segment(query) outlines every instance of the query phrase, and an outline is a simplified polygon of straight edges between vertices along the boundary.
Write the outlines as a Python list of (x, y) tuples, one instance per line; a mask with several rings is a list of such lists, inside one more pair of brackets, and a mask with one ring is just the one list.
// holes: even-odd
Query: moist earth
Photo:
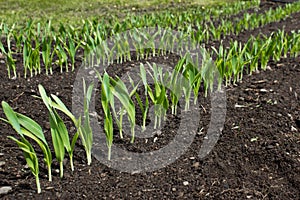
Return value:
[[(199, 97), (199, 107), (200, 117), (197, 134), (189, 149), (173, 163), (157, 171), (132, 174), (118, 171), (103, 164), (93, 157), (92, 165), (87, 167), (84, 149), (79, 142), (74, 154), (74, 160), (75, 172), (70, 172), (68, 158), (65, 162), (64, 178), (60, 179), (57, 171), (59, 163), (53, 162), (53, 181), (48, 183), (46, 167), (41, 164), (40, 174), (42, 193), (36, 194), (35, 180), (26, 164), (22, 154), (15, 143), (6, 137), (16, 134), (11, 127), (0, 121), (0, 186), (11, 186), (12, 190), (7, 194), (0, 196), (3, 199), (123, 199), (300, 199), (300, 86), (299, 82), (300, 74), (300, 57), (294, 58), (283, 58), (278, 62), (270, 61), (267, 70), (259, 70), (250, 75), (244, 74), (243, 80), (234, 85), (230, 85), (225, 88), (226, 94), (227, 113), (224, 128), (216, 145), (207, 157), (200, 159), (198, 153), (205, 137), (210, 120), (211, 113), (210, 106), (210, 95), (203, 97), (203, 90)], [(55, 94), (65, 103), (68, 108), (72, 109), (72, 91), (77, 71), (60, 73), (58, 68), (53, 75), (47, 76), (43, 74), (27, 79), (22, 78), (8, 79), (5, 64), (1, 62), (0, 80), (0, 100), (6, 101), (18, 112), (25, 114), (37, 121), (44, 129), (47, 140), (51, 142), (47, 110), (40, 100), (34, 97), (38, 92), (38, 84), (42, 84), (48, 92)], [(129, 143), (129, 137), (122, 141), (116, 136), (115, 144), (134, 152), (152, 151), (167, 145), (174, 137), (180, 117), (169, 116), (167, 125), (163, 127), (162, 133), (147, 139), (137, 139), (133, 145)], [(228, 41), (232, 39), (244, 42), (252, 35), (263, 34), (269, 35), (273, 30), (285, 28), (286, 31), (299, 30), (300, 14), (296, 13), (287, 19), (236, 35), (225, 36), (224, 40)], [(113, 65), (108, 68), (112, 74), (123, 74), (131, 68), (139, 65), (137, 61), (120, 65)], [(180, 57), (170, 54), (169, 55), (152, 58), (148, 61), (174, 66)], [(73, 135), (75, 130), (71, 122), (67, 117), (63, 116), (67, 126)], [(82, 61), (78, 60), (75, 67), (80, 67)], [(36, 147), (39, 158), (43, 153)], [(283, 4), (272, 2), (273, 7)], [(217, 45), (218, 41), (212, 41), (211, 45)], [(0, 117), (5, 117), (1, 108)], [(261, 9), (268, 9), (266, 5)]]

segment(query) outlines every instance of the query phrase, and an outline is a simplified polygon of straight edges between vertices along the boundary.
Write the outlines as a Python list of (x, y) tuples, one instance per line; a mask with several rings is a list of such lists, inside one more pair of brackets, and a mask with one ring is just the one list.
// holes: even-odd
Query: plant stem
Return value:
[(71, 170), (74, 171), (73, 158), (74, 157), (70, 155), (70, 162)]
[[(146, 126), (145, 125), (142, 125), (141, 129), (142, 127), (142, 131), (143, 133), (146, 129)], [(144, 124), (144, 123), (143, 122), (143, 124)]]
[(132, 134), (131, 143), (134, 143), (135, 136), (134, 125), (131, 129)]
[(61, 161), (60, 164), (60, 178), (63, 178), (63, 161)]
[(111, 146), (108, 146), (108, 160), (112, 159), (111, 158)]
[(161, 125), (161, 117), (162, 119), (161, 114), (160, 112), (160, 116), (158, 118), (158, 126), (160, 129)]
[(36, 183), (37, 189), (37, 193), (41, 193), (41, 189), (40, 185), (39, 176), (38, 175), (34, 176), (36, 177)]
[(92, 160), (90, 151), (86, 151), (87, 163), (89, 166), (91, 164)]
[(52, 174), (51, 169), (51, 165), (49, 165), (48, 168), (48, 174), (49, 182), (53, 181), (52, 180)]
[(120, 116), (119, 122), (120, 120), (120, 129), (119, 130), (120, 138), (123, 139), (122, 128), (123, 114), (124, 109), (122, 106)]

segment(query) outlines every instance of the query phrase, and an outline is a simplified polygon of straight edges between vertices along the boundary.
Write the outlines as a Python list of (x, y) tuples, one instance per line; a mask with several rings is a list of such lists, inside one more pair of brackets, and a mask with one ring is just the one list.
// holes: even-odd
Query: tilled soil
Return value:
[[(4, 199), (137, 199), (299, 199), (300, 195), (300, 86), (299, 82), (300, 74), (300, 58), (284, 58), (279, 62), (270, 61), (268, 69), (264, 71), (257, 71), (250, 76), (245, 74), (242, 82), (226, 87), (226, 100), (227, 110), (224, 128), (217, 143), (208, 156), (203, 159), (197, 157), (209, 126), (211, 113), (210, 96), (204, 98), (200, 93), (199, 108), (200, 116), (197, 133), (189, 149), (174, 162), (163, 168), (150, 172), (137, 173), (133, 174), (119, 171), (108, 167), (94, 158), (91, 166), (86, 165), (85, 153), (82, 146), (78, 145), (75, 149), (74, 161), (75, 171), (70, 172), (68, 159), (66, 159), (64, 177), (61, 181), (57, 172), (58, 164), (54, 162), (53, 169), (53, 182), (49, 183), (46, 176), (47, 172), (42, 164), (40, 177), (42, 189), (42, 194), (36, 194), (35, 179), (27, 167), (21, 152), (13, 141), (9, 140), (6, 136), (17, 134), (7, 125), (0, 121), (0, 172), (0, 185), (13, 187), (8, 194), (0, 195)], [(8, 79), (6, 71), (0, 70), (0, 101), (5, 100), (17, 111), (35, 119), (44, 128), (46, 137), (51, 142), (47, 112), (45, 106), (33, 95), (38, 95), (37, 84), (42, 84), (48, 92), (58, 95), (66, 104), (68, 108), (72, 109), (72, 93), (76, 72), (65, 73), (61, 74), (57, 71), (52, 75), (39, 75), (29, 79), (19, 78), (12, 80)], [(137, 139), (135, 144), (131, 145), (126, 139), (123, 143), (117, 138), (116, 144), (135, 152), (150, 152), (169, 144), (174, 137), (180, 121), (180, 116), (172, 119), (163, 129), (161, 133), (147, 139)], [(285, 25), (287, 31), (300, 29), (299, 24), (286, 21), (276, 23), (236, 36), (228, 36), (228, 40), (233, 38), (243, 42), (252, 34), (259, 32), (267, 34), (281, 26)], [(179, 57), (174, 55), (156, 57), (149, 60), (162, 64), (174, 65)], [(135, 62), (111, 67), (111, 73), (124, 74)], [(75, 131), (70, 120), (64, 116), (67, 125), (72, 135)], [(299, 21), (299, 14), (295, 14), (292, 18), (287, 19)], [(5, 117), (1, 108), (0, 117)], [(37, 152), (41, 158), (41, 152), (37, 147)], [(5, 64), (1, 64), (1, 68), (5, 69)], [(81, 65), (78, 61), (77, 68)]]

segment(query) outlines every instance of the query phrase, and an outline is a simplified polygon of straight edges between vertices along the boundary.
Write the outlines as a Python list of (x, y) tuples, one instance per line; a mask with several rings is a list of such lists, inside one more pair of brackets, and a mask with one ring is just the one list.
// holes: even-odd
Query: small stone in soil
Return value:
[(183, 184), (185, 186), (186, 186), (190, 183), (188, 181), (184, 181)]
[(291, 126), (291, 131), (293, 132), (297, 132), (298, 130), (293, 126)]
[(5, 162), (4, 161), (0, 161), (0, 167), (5, 165)]
[(264, 93), (269, 92), (265, 89), (260, 89), (260, 92)]
[(200, 164), (199, 162), (195, 162), (193, 165), (193, 167), (197, 168), (201, 165)]
[(181, 197), (185, 196), (184, 195), (184, 193), (183, 192), (179, 192), (178, 196)]
[(10, 186), (4, 186), (0, 188), (0, 194), (6, 194), (12, 190), (12, 187)]

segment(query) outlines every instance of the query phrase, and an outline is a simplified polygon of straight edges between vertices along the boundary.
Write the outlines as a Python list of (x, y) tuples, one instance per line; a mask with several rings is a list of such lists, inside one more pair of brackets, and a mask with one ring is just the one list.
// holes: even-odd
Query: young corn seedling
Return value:
[(232, 44), (231, 43), (232, 49), (232, 55), (229, 62), (230, 62), (232, 68), (233, 76), (234, 74), (233, 84), (235, 84), (235, 82), (240, 80), (239, 77), (239, 75), (243, 69), (245, 62), (243, 58), (246, 51), (248, 47), (247, 48), (247, 43), (242, 49), (242, 45), (236, 41)]
[(7, 137), (14, 141), (15, 141), (19, 147), (23, 152), (26, 162), (32, 173), (35, 176), (37, 189), (37, 193), (41, 193), (41, 188), (39, 178), (39, 170), (38, 159), (33, 147), (32, 146), (24, 137), (21, 137), (21, 140), (16, 139), (15, 137), (9, 136)]
[[(253, 37), (249, 39), (245, 46), (247, 46), (247, 48), (244, 54), (245, 65), (246, 64), (248, 65), (247, 69), (247, 73), (250, 73), (251, 68), (253, 67), (250, 67), (254, 65), (253, 61), (254, 62), (255, 55), (252, 55), (251, 51), (253, 50), (251, 50), (252, 46), (251, 48), (254, 39), (253, 38)], [(242, 72), (240, 77), (242, 78), (243, 73)]]
[(39, 50), (39, 45), (40, 44), (36, 43), (37, 46), (35, 48), (32, 52), (30, 60), (31, 65), (34, 70), (35, 74), (36, 75), (41, 73), (40, 57)]
[(163, 81), (162, 78), (163, 80), (162, 68), (160, 67), (158, 68), (154, 62), (153, 64), (153, 68), (148, 62), (148, 65), (154, 74), (149, 73), (152, 78), (154, 82), (154, 92), (148, 84), (147, 87), (147, 92), (154, 105), (155, 114), (154, 129), (158, 128), (157, 127), (157, 121), (158, 123), (158, 127), (160, 127), (161, 123), (161, 118), (165, 118), (166, 112), (169, 106), (169, 104), (166, 91), (166, 86)]
[[(134, 141), (135, 135), (135, 131), (134, 131), (136, 123), (135, 120), (135, 106), (131, 98), (136, 91), (138, 87), (138, 85), (129, 93), (125, 85), (120, 79), (116, 80), (115, 80), (111, 78), (110, 81), (111, 81), (110, 88), (111, 91), (114, 96), (117, 97), (120, 102), (121, 102), (122, 106), (121, 112), (122, 112), (123, 108), (126, 112), (131, 125), (131, 135), (132, 133), (131, 143), (135, 142)], [(115, 111), (114, 105), (111, 105), (113, 110)], [(120, 127), (122, 127), (122, 124), (120, 124)]]
[[(110, 106), (112, 110), (112, 113), (114, 117), (119, 130), (119, 134), (121, 139), (123, 139), (123, 127), (122, 129), (123, 117), (125, 113), (126, 115), (126, 111), (123, 105), (117, 113), (116, 111), (114, 98), (112, 98), (110, 102)], [(113, 80), (114, 79), (110, 80), (113, 81)]]
[(32, 56), (31, 61), (32, 59), (32, 65), (35, 71), (35, 75), (39, 74), (41, 73), (40, 56), (40, 49), (41, 41), (40, 43), (41, 32), (40, 23), (37, 23), (37, 30), (35, 34), (34, 35), (33, 39), (35, 43), (34, 50), (32, 52)]
[(12, 125), (12, 126), (17, 132), (20, 136), (24, 135), (34, 140), (39, 145), (43, 152), (44, 156), (44, 160), (47, 166), (48, 170), (48, 175), (49, 181), (52, 181), (51, 169), (52, 159), (52, 155), (50, 149), (46, 140), (43, 133), (42, 129), (39, 124), (35, 122), (35, 121), (28, 117), (19, 113), (13, 111), (11, 107), (5, 102), (3, 100), (2, 105), (3, 109), (5, 114), (6, 114), (8, 121), (3, 119), (1, 120), (3, 120)]
[(278, 62), (280, 59), (282, 53), (283, 45), (279, 39), (279, 38), (276, 37), (276, 35), (272, 37), (272, 44), (270, 45), (274, 45), (274, 47), (272, 57), (273, 59)]
[[(99, 47), (100, 48), (96, 48), (97, 57), (102, 60), (103, 65), (109, 65), (110, 63), (109, 57), (110, 53), (110, 50), (106, 42), (102, 40), (101, 41)], [(100, 61), (99, 59), (99, 64), (100, 62)]]
[(146, 75), (146, 71), (144, 66), (141, 62), (140, 67), (140, 74), (142, 81), (142, 82), (144, 86), (145, 94), (144, 92), (145, 98), (145, 104), (143, 105), (142, 101), (138, 93), (135, 93), (135, 96), (138, 102), (140, 108), (142, 112), (142, 122), (143, 120), (142, 126), (142, 130), (143, 132), (146, 128), (146, 121), (147, 115), (149, 108), (149, 103), (147, 89), (148, 91), (148, 87)]
[(0, 40), (0, 49), (2, 54), (5, 55), (6, 55), (7, 63), (7, 71), (9, 79), (11, 76), (11, 71), (10, 67), (11, 69), (10, 65), (11, 66), (9, 62), (9, 57), (4, 47), (2, 42)]
[(268, 61), (269, 61), (273, 51), (274, 47), (272, 44), (272, 39), (270, 36), (265, 42), (262, 47), (262, 50), (260, 56), (261, 54), (260, 58), (261, 64), (262, 69), (266, 69)]
[(7, 119), (1, 119), (12, 126), (16, 132), (20, 135), (21, 141), (16, 139), (15, 137), (9, 136), (10, 139), (14, 140), (23, 151), (27, 164), (36, 178), (36, 183), (38, 190), (39, 194), (41, 190), (40, 187), (39, 178), (38, 173), (39, 175), (39, 170), (38, 159), (33, 147), (25, 138), (24, 135), (34, 140), (39, 145), (43, 152), (44, 156), (44, 160), (48, 168), (48, 175), (49, 181), (52, 181), (51, 168), (52, 161), (52, 157), (50, 149), (46, 141), (41, 127), (34, 121), (28, 117), (19, 113), (13, 111), (13, 109), (6, 102), (2, 101), (2, 107)]
[[(69, 155), (70, 160), (71, 170), (74, 171), (73, 160), (73, 154), (75, 146), (78, 136), (76, 133), (72, 139), (72, 142), (70, 143), (68, 130), (67, 129), (63, 121), (59, 115), (58, 114), (53, 105), (54, 104), (51, 98), (47, 96), (46, 92), (42, 85), (39, 85), (39, 92), (43, 101), (47, 108), (49, 112), (49, 116), (51, 132), (52, 139), (53, 145), (55, 152), (56, 158), (58, 161), (60, 165), (60, 176), (62, 179), (63, 175), (63, 161), (65, 154), (65, 149), (66, 149)], [(63, 103), (57, 98), (54, 99), (59, 102)]]
[[(96, 46), (95, 41), (93, 37), (89, 35), (85, 35), (87, 34), (86, 32), (84, 36), (86, 39), (82, 41), (81, 42), (81, 43), (84, 49), (84, 55), (88, 62), (89, 64), (90, 62), (93, 67), (95, 63), (94, 62), (93, 56), (91, 56), (91, 54), (96, 48)], [(113, 55), (110, 56), (113, 57)]]
[(182, 86), (183, 91), (185, 99), (185, 111), (188, 111), (190, 106), (190, 100), (193, 87), (194, 81), (196, 77), (197, 74), (199, 74), (197, 69), (195, 68), (193, 64), (184, 58), (184, 59), (186, 62), (185, 66), (184, 64), (183, 76), (182, 81), (181, 79), (180, 83)]
[(121, 63), (122, 65), (123, 61), (123, 57), (125, 56), (124, 46), (123, 42), (124, 43), (123, 39), (122, 41), (120, 35), (118, 34), (117, 33), (114, 37), (115, 41), (116, 39), (115, 45), (112, 49), (116, 51), (117, 63)]
[(288, 37), (286, 35), (284, 30), (281, 31), (280, 29), (277, 33), (279, 33), (276, 36), (276, 41), (281, 43), (282, 45), (281, 52), (282, 50), (281, 55), (283, 54), (284, 58), (288, 57), (287, 56), (287, 54), (290, 48), (288, 42), (289, 44)]
[(300, 45), (300, 36), (299, 32), (300, 34), (299, 30), (298, 33), (294, 31), (292, 31), (291, 40), (291, 45), (290, 54), (294, 56), (295, 57), (297, 57), (299, 55)]
[(124, 57), (125, 57), (125, 61), (131, 61), (130, 46), (128, 40), (129, 42), (128, 36), (129, 38), (128, 33), (125, 32), (123, 38), (124, 36), (124, 41), (123, 46), (125, 54)]
[(32, 71), (31, 64), (30, 64), (32, 61), (30, 59), (32, 53), (32, 49), (30, 41), (26, 38), (24, 38), (23, 45), (23, 58), (24, 74), (25, 79), (27, 76), (27, 68), (30, 72), (31, 77), (33, 76)]
[(113, 139), (113, 122), (112, 115), (110, 111), (110, 105), (113, 98), (113, 96), (112, 92), (110, 88), (110, 80), (109, 75), (105, 72), (102, 79), (101, 75), (97, 77), (101, 80), (101, 90), (102, 88), (101, 95), (101, 102), (104, 113), (104, 130), (106, 135), (106, 139), (108, 148), (108, 160), (112, 159), (111, 158), (111, 150)]
[(92, 150), (93, 138), (93, 134), (92, 129), (90, 125), (89, 108), (90, 103), (93, 89), (93, 84), (90, 84), (88, 88), (86, 86), (85, 80), (83, 80), (84, 98), (84, 104), (83, 102), (84, 108), (84, 121), (82, 126), (81, 123), (81, 116), (77, 121), (77, 123), (78, 133), (81, 139), (86, 152), (86, 154), (88, 165), (90, 165), (92, 161)]
[(42, 60), (43, 60), (46, 72), (46, 75), (48, 75), (49, 71), (49, 67), (51, 67), (51, 61), (52, 63), (51, 56), (51, 50), (52, 38), (47, 35), (42, 38)]
[(258, 61), (259, 57), (260, 45), (258, 40), (255, 40), (252, 45), (252, 50), (251, 48), (250, 54), (252, 57), (252, 61), (250, 67), (250, 74), (251, 76), (252, 72), (258, 69)]
[(21, 52), (22, 48), (23, 34), (23, 30), (19, 31), (21, 32), (14, 31), (13, 34), (14, 39), (16, 43), (17, 52)]
[(67, 55), (65, 52), (65, 51), (60, 43), (59, 43), (56, 48), (55, 50), (56, 52), (57, 57), (58, 55), (58, 64), (60, 67), (60, 71), (62, 74), (63, 70), (63, 64), (65, 63), (66, 72), (68, 72), (68, 68)]
[(171, 77), (168, 83), (168, 85), (171, 90), (171, 95), (170, 93), (171, 101), (171, 112), (173, 115), (177, 115), (177, 108), (180, 97), (181, 98), (182, 86), (181, 82), (182, 80), (181, 73), (184, 61), (186, 60), (182, 59), (177, 63), (177, 64), (171, 75)]
[[(201, 75), (204, 86), (205, 97), (207, 97), (208, 89), (210, 88), (212, 92), (213, 88), (214, 78), (214, 73), (217, 73), (215, 67), (211, 58), (209, 57), (205, 57), (202, 64), (202, 68), (200, 70)], [(220, 87), (220, 82), (219, 85)], [(200, 81), (199, 79), (198, 81)]]
[(84, 107), (84, 122), (81, 115), (78, 119), (68, 110), (68, 109), (60, 99), (55, 95), (51, 94), (51, 97), (55, 100), (51, 102), (51, 104), (55, 109), (59, 110), (65, 114), (72, 120), (74, 124), (77, 129), (77, 131), (73, 137), (71, 144), (71, 149), (73, 150), (78, 137), (79, 136), (85, 149), (87, 160), (88, 165), (90, 165), (92, 161), (92, 158), (91, 153), (92, 155), (93, 134), (92, 130), (90, 126), (89, 107), (89, 106), (91, 99), (93, 87), (93, 84), (90, 84), (88, 88), (86, 88), (86, 84), (84, 79), (83, 79), (84, 101), (83, 103)]
[(215, 63), (218, 69), (222, 80), (223, 80), (223, 77), (225, 77), (226, 66), (225, 65), (225, 54), (227, 53), (226, 48), (225, 50), (222, 43), (221, 45), (220, 45), (218, 50), (213, 47), (212, 48), (217, 57)]
[(79, 47), (79, 45), (76, 46), (74, 41), (70, 33), (68, 31), (68, 47), (65, 47), (70, 57), (71, 61), (72, 71), (74, 71), (75, 67), (75, 56), (76, 52)]
[[(249, 54), (250, 50), (249, 50), (250, 48), (251, 40), (252, 39), (248, 40), (246, 44), (245, 43), (243, 49), (242, 47), (242, 52), (240, 53), (238, 53), (239, 58), (241, 63), (240, 62), (240, 67), (238, 73), (239, 73), (238, 80), (242, 80), (243, 76), (243, 71), (245, 66), (251, 62), (252, 61), (247, 58), (249, 58)], [(220, 84), (220, 81), (219, 82)]]
[[(16, 68), (16, 61), (13, 57), (13, 53), (11, 49), (11, 34), (13, 34), (9, 31), (7, 35), (7, 50), (6, 52), (2, 46), (2, 50), (6, 55), (7, 65), (8, 77), (11, 78), (11, 70), (13, 71), (14, 77), (17, 77)], [(6, 33), (8, 31), (7, 29)]]
[[(47, 48), (50, 48), (46, 50), (49, 50), (49, 55), (50, 55), (48, 63), (49, 63), (49, 72), (52, 76), (53, 72), (53, 68), (52, 67), (54, 63), (53, 60), (54, 62), (54, 56), (56, 55), (57, 51), (58, 50), (56, 50), (59, 43), (59, 40), (57, 36), (53, 30), (51, 33), (48, 33), (52, 35), (49, 36), (51, 41), (50, 40), (48, 44), (47, 42)], [(53, 49), (52, 51), (50, 50)]]
[(65, 155), (65, 150), (63, 140), (61, 137), (62, 134), (66, 134), (66, 127), (63, 125), (61, 120), (55, 118), (59, 117), (53, 113), (54, 117), (53, 115), (52, 117), (50, 113), (49, 116), (51, 131), (52, 141), (56, 157), (57, 161), (59, 162), (60, 170), (60, 178), (63, 178), (63, 162)]
[[(71, 70), (74, 71), (75, 67), (75, 56), (76, 52), (80, 46), (80, 43), (75, 41), (75, 39), (78, 39), (78, 33), (72, 29), (70, 25), (69, 28), (67, 32), (63, 34), (63, 37), (61, 38), (59, 38), (60, 43), (63, 44), (63, 48), (68, 54), (71, 61)], [(66, 64), (66, 71), (68, 71), (68, 68)]]

